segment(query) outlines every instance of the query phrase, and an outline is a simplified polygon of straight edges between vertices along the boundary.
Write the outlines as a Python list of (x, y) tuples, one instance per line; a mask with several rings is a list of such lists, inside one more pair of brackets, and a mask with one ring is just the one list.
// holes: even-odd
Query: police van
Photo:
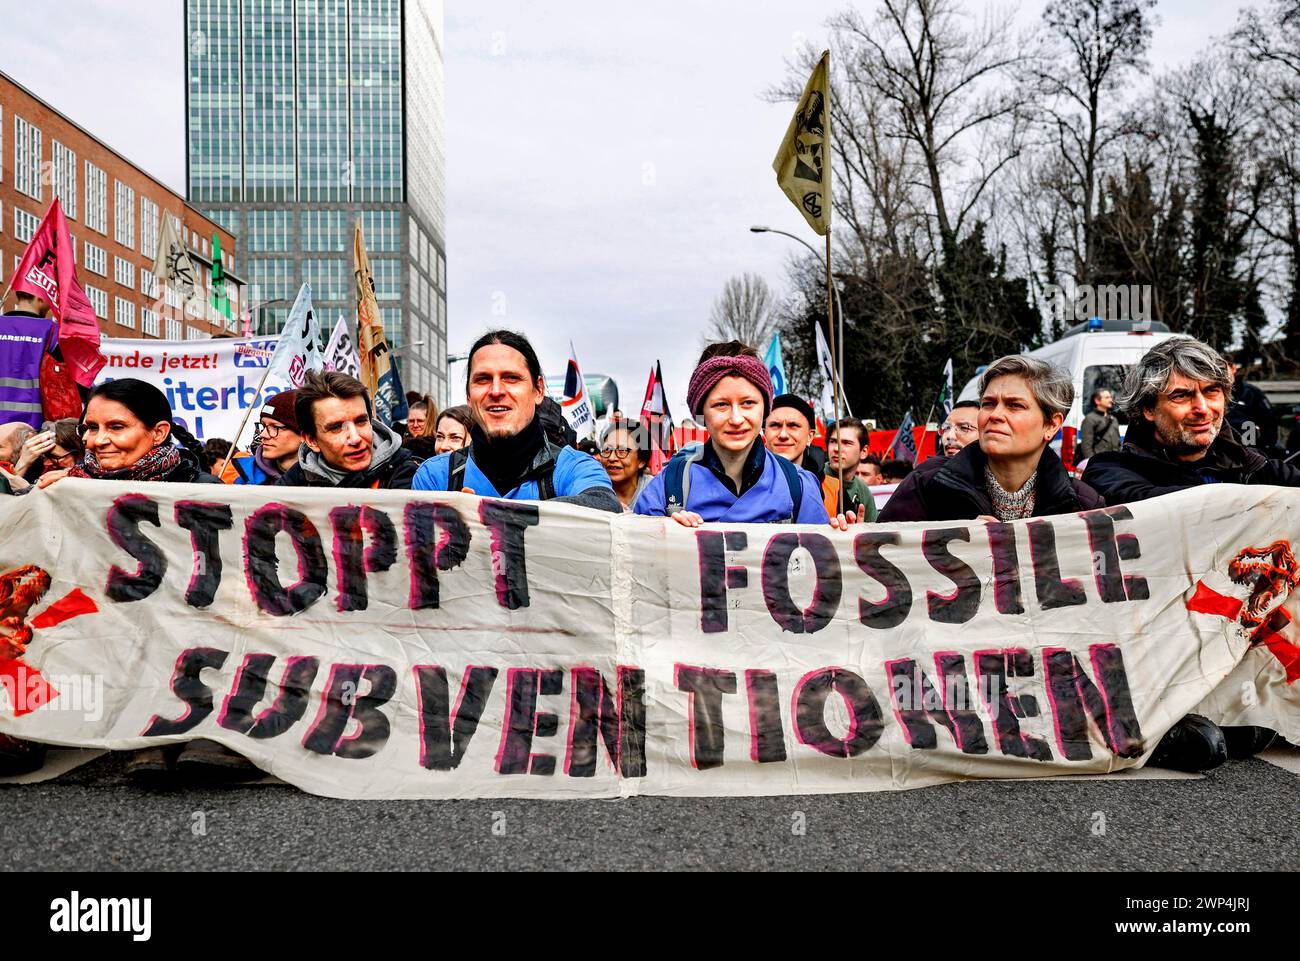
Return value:
[[(1138, 362), (1157, 343), (1174, 336), (1163, 323), (1093, 319), (1068, 330), (1061, 339), (1025, 354), (1059, 366), (1070, 372), (1074, 389), (1074, 401), (1052, 446), (1069, 470), (1075, 469), (1075, 442), (1084, 417), (1091, 409), (1091, 397), (1096, 390), (1107, 389), (1118, 396), (1129, 368)], [(978, 383), (981, 370), (969, 381), (957, 399), (979, 401)], [(1122, 435), (1126, 429), (1127, 419), (1117, 405), (1111, 412), (1119, 423)]]

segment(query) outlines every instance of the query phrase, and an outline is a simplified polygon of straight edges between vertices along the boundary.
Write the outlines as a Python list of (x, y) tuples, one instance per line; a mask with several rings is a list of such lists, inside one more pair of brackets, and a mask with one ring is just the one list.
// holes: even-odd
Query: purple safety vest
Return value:
[(7, 314), (0, 316), (0, 424), (22, 421), (39, 430), (43, 421), (40, 381), (40, 368), (43, 355), (52, 350), (57, 340), (56, 328), (52, 321), (31, 315)]

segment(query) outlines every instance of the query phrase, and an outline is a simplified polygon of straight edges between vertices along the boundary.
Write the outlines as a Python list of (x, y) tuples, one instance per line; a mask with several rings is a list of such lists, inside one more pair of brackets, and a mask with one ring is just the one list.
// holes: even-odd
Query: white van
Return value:
[[(1031, 356), (1063, 367), (1071, 373), (1074, 390), (1074, 401), (1060, 432), (1051, 444), (1069, 470), (1075, 467), (1074, 446), (1083, 418), (1090, 408), (1091, 395), (1098, 389), (1108, 389), (1118, 396), (1128, 370), (1154, 345), (1174, 335), (1161, 323), (1136, 324), (1126, 321), (1094, 321), (1071, 328), (1060, 340), (1026, 353)], [(961, 391), (958, 400), (978, 400), (978, 374)], [(1127, 420), (1117, 408), (1112, 411), (1124, 432)]]

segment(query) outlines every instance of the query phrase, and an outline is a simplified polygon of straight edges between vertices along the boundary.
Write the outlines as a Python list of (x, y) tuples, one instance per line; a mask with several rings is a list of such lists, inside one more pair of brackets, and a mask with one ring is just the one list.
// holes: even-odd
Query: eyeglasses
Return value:
[(74, 452), (67, 452), (60, 454), (55, 453), (52, 451), (45, 455), (49, 461), (62, 467), (66, 466), (69, 467), (75, 464), (77, 460), (77, 454)]
[(617, 447), (610, 448), (603, 448), (600, 452), (600, 457), (608, 459), (614, 455), (623, 460), (633, 453), (633, 448)]
[(259, 422), (255, 429), (255, 437), (269, 439), (275, 439), (282, 431), (288, 429), (282, 425), (272, 425)]

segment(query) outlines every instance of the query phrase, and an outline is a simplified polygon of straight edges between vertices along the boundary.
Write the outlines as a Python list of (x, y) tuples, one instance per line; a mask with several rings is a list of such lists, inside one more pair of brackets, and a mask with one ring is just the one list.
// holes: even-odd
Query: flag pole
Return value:
[(246, 409), (239, 428), (235, 435), (229, 450), (217, 476), (218, 480), (222, 479), (237, 448), (239, 438), (241, 437), (253, 408), (259, 406), (256, 402), (260, 395), (271, 370), (271, 365), (269, 357), (266, 367), (255, 391), (255, 404)]
[[(835, 368), (842, 368), (842, 358), (837, 353), (837, 349), (831, 257), (832, 257), (831, 228), (827, 224), (826, 239), (826, 265), (828, 333), (830, 337), (830, 349), (832, 357), (833, 404), (836, 424), (841, 420), (840, 370)], [(844, 514), (844, 477), (842, 458), (838, 463), (839, 490), (838, 497), (838, 514)], [(829, 448), (829, 431), (826, 441)], [(840, 346), (842, 351), (842, 336)]]

